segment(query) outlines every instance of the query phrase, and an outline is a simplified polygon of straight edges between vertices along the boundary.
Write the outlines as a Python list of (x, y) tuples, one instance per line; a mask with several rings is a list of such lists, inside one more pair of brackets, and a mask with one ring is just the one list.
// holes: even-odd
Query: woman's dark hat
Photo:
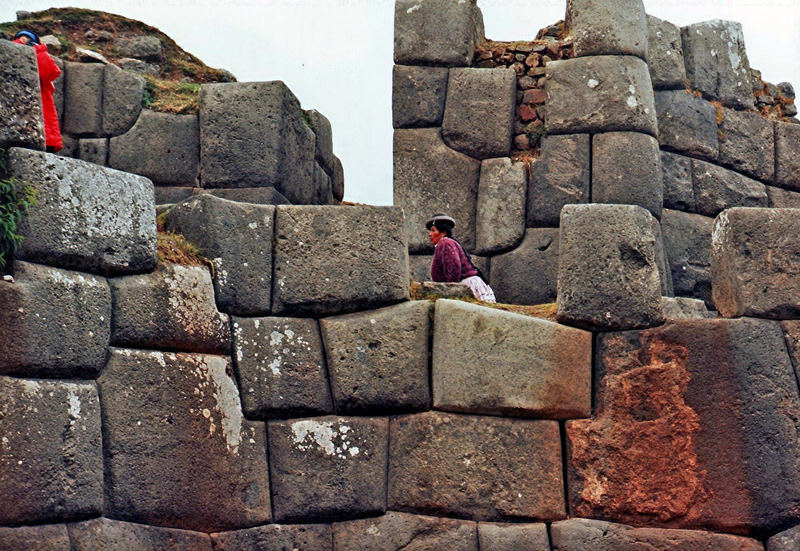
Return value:
[(455, 226), (455, 221), (453, 218), (442, 213), (436, 214), (427, 221), (425, 225), (426, 229), (430, 230), (431, 226), (436, 222), (442, 222), (442, 223), (450, 226), (451, 228)]
[(33, 44), (40, 44), (40, 41), (38, 37), (34, 32), (27, 30), (20, 30), (14, 35), (14, 39), (17, 39), (23, 36), (27, 37)]

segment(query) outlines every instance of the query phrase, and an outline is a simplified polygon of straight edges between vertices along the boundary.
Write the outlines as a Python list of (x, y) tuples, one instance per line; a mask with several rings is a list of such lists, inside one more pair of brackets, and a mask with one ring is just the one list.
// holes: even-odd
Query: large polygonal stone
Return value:
[(207, 532), (263, 523), (271, 520), (264, 423), (245, 421), (228, 357), (112, 348), (106, 368), (97, 381), (101, 395), (106, 462), (106, 513), (117, 519)]
[(559, 228), (528, 228), (522, 242), (517, 248), (507, 253), (498, 255), (492, 258), (493, 272), (491, 280), (492, 287), (499, 302), (514, 304), (542, 304), (555, 302), (557, 295), (557, 280), (559, 249)]
[(557, 316), (559, 321), (594, 330), (622, 329), (653, 326), (663, 322), (661, 299), (661, 283), (656, 257), (656, 240), (650, 213), (639, 206), (590, 204), (586, 205), (567, 205), (562, 209), (558, 277), (558, 305)]
[(214, 196), (232, 201), (265, 205), (291, 204), (285, 197), (272, 187), (258, 187), (254, 188), (207, 189), (197, 188), (193, 188), (193, 193), (206, 193)]
[(653, 136), (632, 132), (608, 132), (593, 136), (592, 142), (592, 202), (603, 203), (638, 205), (647, 209), (658, 219), (661, 215), (663, 201), (662, 188), (662, 177), (659, 144)]
[(196, 183), (199, 173), (199, 139), (200, 133), (197, 115), (179, 115), (142, 110), (133, 126), (124, 134), (111, 138), (109, 144), (109, 158), (108, 163), (111, 167), (145, 176), (159, 184), (192, 186)]
[(468, 521), (424, 516), (395, 512), (388, 512), (381, 517), (337, 523), (333, 524), (333, 544), (336, 551), (388, 551), (417, 550), (478, 551), (476, 523)]
[(207, 534), (183, 530), (150, 526), (102, 518), (98, 518), (83, 522), (69, 524), (68, 529), (73, 551), (87, 551), (119, 549), (128, 549), (140, 551), (212, 551), (211, 541)]
[(142, 273), (151, 270), (156, 264), (156, 226), (153, 184), (147, 179), (81, 161), (44, 153), (15, 148), (8, 154), (8, 167), (10, 175), (19, 181), (29, 183), (37, 190), (36, 205), (31, 208), (19, 226), (19, 233), (25, 237), (17, 254), (17, 258), (63, 267), (106, 274)]
[(282, 318), (233, 318), (233, 355), (239, 381), (244, 413), (250, 418), (263, 419), (276, 416), (294, 416), (319, 413), (332, 413), (333, 407), (325, 371), (324, 354), (317, 321), (312, 319)]
[(712, 245), (712, 292), (714, 303), (721, 314), (726, 317), (748, 316), (784, 319), (800, 317), (800, 213), (800, 209), (734, 208), (722, 212), (714, 222)]
[(550, 551), (547, 525), (540, 523), (505, 524), (481, 522), (478, 525), (479, 549), (483, 551)]
[(692, 212), (695, 208), (693, 183), (692, 178), (692, 159), (668, 152), (661, 151), (661, 161), (663, 180), (663, 208)]
[(796, 526), (794, 527), (783, 531), (769, 538), (766, 544), (766, 551), (793, 551), (800, 548), (800, 526)]
[(648, 54), (647, 58), (649, 71), (654, 89), (684, 88), (686, 76), (683, 57), (682, 43), (680, 29), (671, 23), (647, 14), (648, 36)]
[(513, 163), (509, 158), (485, 159), (481, 164), (481, 173), (478, 192), (476, 218), (476, 243), (475, 252), (479, 254), (494, 254), (511, 248), (518, 244), (522, 238), (525, 230), (525, 220), (527, 173), (525, 165), (520, 162)]
[(332, 136), (332, 129), (330, 121), (320, 112), (312, 109), (305, 112), (316, 137), (315, 144), (315, 160), (320, 164), (327, 174), (331, 174), (334, 169), (334, 158)]
[(661, 225), (659, 220), (652, 218), (651, 223), (656, 242), (655, 243), (655, 250), (656, 262), (658, 269), (660, 278), (662, 298), (674, 296), (674, 290), (667, 256), (664, 241)]
[(0, 43), (0, 103), (0, 119), (3, 123), (0, 127), (0, 149), (18, 146), (41, 150), (45, 149), (45, 142), (40, 90), (36, 56), (34, 49), (2, 39)]
[(482, 17), (475, 0), (458, 1), (452, 0), (398, 0), (395, 4), (394, 31), (394, 60), (396, 64), (421, 65), (465, 66), (471, 64), (476, 44), (483, 39)]
[(695, 204), (696, 212), (703, 215), (713, 217), (725, 209), (733, 207), (768, 207), (768, 199), (765, 185), (738, 173), (704, 161), (692, 160)]
[(393, 71), (393, 91), (392, 100), (393, 128), (436, 126), (441, 125), (444, 109), (448, 78), (448, 69), (443, 67), (420, 67), (395, 65)]
[(321, 417), (310, 419), (272, 422), (268, 423), (270, 468), (275, 519), (280, 522), (294, 522), (336, 519), (343, 516), (372, 515), (386, 511), (386, 472), (389, 425), (387, 418)]
[(331, 187), (332, 194), (335, 200), (339, 201), (343, 200), (345, 191), (344, 188), (344, 171), (342, 163), (339, 158), (334, 156), (334, 170), (331, 179)]
[(716, 312), (709, 312), (703, 300), (683, 297), (670, 297), (664, 296), (662, 299), (665, 321), (675, 321), (689, 319), (706, 319), (716, 317)]
[(719, 157), (720, 163), (752, 177), (768, 183), (772, 182), (775, 164), (774, 157), (775, 144), (773, 122), (756, 113), (723, 109), (723, 119), (719, 127), (719, 142), (720, 146)]
[(511, 69), (504, 68), (490, 69), (466, 68), (454, 68), (449, 71), (446, 101), (441, 133), (445, 143), (452, 148), (475, 158), (482, 159), (506, 156), (510, 152), (516, 99), (516, 73)]
[(763, 549), (762, 544), (757, 540), (731, 535), (689, 530), (673, 530), (653, 528), (637, 528), (602, 521), (576, 518), (555, 523), (551, 527), (554, 551), (582, 551), (591, 549), (593, 551), (637, 551), (645, 549), (649, 551), (711, 551), (715, 550), (736, 551), (759, 551)]
[(332, 551), (331, 526), (322, 524), (287, 525), (270, 524), (241, 530), (216, 533), (210, 535), (215, 551), (284, 551), (288, 550), (317, 551)]
[(669, 263), (675, 295), (694, 297), (711, 303), (711, 240), (713, 219), (699, 215), (664, 209), (661, 222), (664, 243)]
[(108, 138), (83, 138), (78, 140), (78, 158), (84, 161), (104, 166), (107, 164), (108, 152)]
[(800, 125), (778, 122), (777, 121), (775, 134), (776, 144), (775, 156), (776, 156), (776, 175), (775, 184), (789, 190), (800, 191)]
[(479, 185), (480, 162), (447, 147), (441, 139), (439, 128), (424, 129), (403, 129), (394, 131), (394, 204), (404, 210), (406, 236), (411, 252), (432, 252), (424, 224), (434, 213), (445, 212), (456, 220), (455, 235), (466, 249), (473, 250), (474, 244), (476, 198)]
[[(276, 207), (273, 297), (273, 312), (277, 314), (290, 312), (294, 315), (305, 313), (317, 315), (338, 313), (374, 307), (408, 299), (408, 253), (403, 231), (402, 209), (392, 207), (358, 206), (281, 206)], [(371, 238), (367, 241), (363, 240), (363, 229), (368, 227)]]
[(111, 331), (111, 294), (106, 280), (95, 276), (18, 261), (14, 265), (14, 283), (0, 281), (0, 373), (24, 376), (67, 377), (95, 377), (103, 367)]
[(66, 525), (62, 524), (49, 524), (51, 525), (10, 527), (0, 527), (0, 539), (3, 551), (72, 551)]
[[(133, 126), (142, 110), (142, 99), (145, 87), (145, 80), (141, 77), (130, 72), (120, 69), (114, 65), (109, 64), (106, 68), (104, 74), (102, 130), (104, 135), (115, 136), (125, 133)], [(156, 144), (150, 142), (148, 146), (157, 148)]]
[(201, 87), (200, 104), (200, 159), (203, 188), (273, 186), (295, 204), (313, 204), (313, 176), (315, 149), (315, 134), (304, 120), (299, 101), (282, 81), (206, 84)]
[(644, 7), (641, 0), (629, 0), (610, 2), (597, 2), (590, 0), (568, 0), (566, 11), (566, 22), (574, 37), (574, 57), (609, 55), (622, 55), (637, 56), (646, 61), (648, 49), (648, 26)]
[(715, 160), (719, 154), (718, 132), (715, 107), (709, 102), (693, 95), (684, 90), (671, 90), (655, 92), (655, 103), (658, 116), (658, 138), (661, 146), (668, 148), (687, 155)]
[(65, 68), (63, 60), (57, 57), (52, 57), (61, 72), (60, 76), (52, 82), (54, 87), (53, 99), (58, 116), (60, 129), (63, 125), (64, 101), (64, 72)]
[(100, 63), (88, 63), (66, 62), (64, 73), (64, 101), (63, 132), (78, 136), (98, 136), (102, 134), (103, 128), (103, 90), (105, 65)]
[(0, 496), (0, 524), (43, 523), (99, 515), (103, 509), (103, 458), (98, 391), (93, 383), (74, 383), (0, 377)]
[(552, 520), (565, 518), (560, 442), (558, 424), (554, 421), (524, 420), (490, 417), (456, 415), (438, 412), (392, 418), (389, 467), (388, 507), (393, 510), (465, 517), (475, 520), (499, 520), (525, 518)]
[(549, 62), (546, 66), (546, 83), (547, 99), (546, 124), (549, 132), (555, 134), (583, 132), (623, 131), (636, 131), (656, 136), (657, 124), (653, 92), (647, 65), (642, 59), (630, 56), (590, 56), (581, 58)]
[(550, 418), (548, 419), (587, 417), (591, 409), (591, 333), (541, 319), (458, 301), (443, 299), (436, 301), (432, 358), (432, 379), (434, 408), (459, 412)]
[(311, 204), (324, 205), (334, 204), (332, 192), (332, 184), (331, 179), (327, 174), (322, 166), (317, 162), (315, 161), (313, 175), (313, 189), (316, 191)]
[(198, 194), (169, 210), (165, 218), (165, 229), (181, 234), (199, 249), (200, 253), (214, 262), (214, 285), (217, 304), (223, 312), (238, 315), (261, 315), (269, 313), (271, 301), (273, 221), (276, 207), (233, 202), (207, 194)]
[(114, 51), (121, 57), (125, 57), (134, 58), (147, 61), (156, 62), (160, 61), (163, 56), (163, 47), (160, 40), (157, 36), (147, 35), (140, 35), (129, 37), (119, 37), (114, 40)]
[(744, 319), (737, 320), (709, 319), (674, 322), (655, 329), (601, 334), (596, 344), (596, 419), (566, 422), (570, 508), (574, 516), (601, 518), (627, 523), (705, 529), (746, 534), (767, 532), (796, 523), (800, 517), (796, 504), (800, 498), (800, 458), (799, 454), (800, 403), (796, 381), (779, 323), (764, 320)]
[(178, 203), (189, 197), (193, 194), (193, 188), (182, 186), (162, 186), (156, 185), (154, 188), (157, 210), (166, 205), (171, 206), (176, 203)]
[(320, 325), (326, 348), (327, 365), (337, 412), (353, 413), (427, 410), (430, 404), (430, 391), (428, 381), (428, 360), (431, 304), (427, 301), (414, 301), (376, 310), (321, 319)]
[(753, 107), (753, 100), (749, 61), (747, 57), (741, 23), (716, 19), (681, 27), (682, 41), (687, 75), (691, 88), (698, 90), (708, 97), (719, 100), (728, 105), (741, 109)]
[(573, 135), (547, 135), (542, 140), (539, 158), (531, 165), (528, 194), (527, 227), (551, 226), (558, 227), (561, 208), (566, 204), (583, 203), (588, 201), (590, 186), (590, 134), (575, 134)]
[(772, 208), (800, 208), (800, 193), (795, 192), (772, 186), (766, 186), (766, 190), (768, 198), (768, 206)]

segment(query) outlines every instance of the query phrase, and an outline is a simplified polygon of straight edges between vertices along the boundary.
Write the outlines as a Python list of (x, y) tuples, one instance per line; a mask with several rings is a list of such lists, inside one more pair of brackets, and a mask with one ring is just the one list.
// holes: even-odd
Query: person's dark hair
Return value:
[(446, 221), (442, 220), (436, 220), (430, 225), (434, 227), (439, 231), (445, 233), (446, 237), (452, 237), (453, 225)]

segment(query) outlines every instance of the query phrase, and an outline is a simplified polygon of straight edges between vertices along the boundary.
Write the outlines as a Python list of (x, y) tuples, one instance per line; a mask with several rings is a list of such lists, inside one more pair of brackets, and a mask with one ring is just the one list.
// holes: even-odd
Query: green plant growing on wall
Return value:
[[(23, 217), (36, 202), (36, 190), (30, 185), (24, 182), (21, 186), (12, 178), (0, 178), (0, 273), (4, 273), (7, 265), (23, 240), (23, 236), (18, 233), (18, 227)], [(0, 175), (5, 174), (5, 152), (0, 149)]]

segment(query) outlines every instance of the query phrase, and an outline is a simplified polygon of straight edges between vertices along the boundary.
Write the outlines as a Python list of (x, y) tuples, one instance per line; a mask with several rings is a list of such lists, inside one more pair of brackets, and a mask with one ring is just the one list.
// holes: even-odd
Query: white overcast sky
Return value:
[[(331, 119), (335, 153), (342, 159), (345, 171), (345, 200), (374, 204), (392, 204), (392, 157), (391, 88), (394, 0), (0, 0), (0, 21), (14, 20), (16, 10), (37, 11), (51, 7), (75, 6), (112, 12), (153, 25), (172, 37), (179, 45), (211, 66), (227, 68), (241, 81), (284, 80), (306, 109), (317, 109)], [(775, 83), (789, 81), (800, 91), (800, 0), (643, 0), (648, 13), (680, 25), (718, 18), (742, 22), (751, 67), (761, 70), (765, 80)], [(478, 0), (485, 22), (487, 37), (499, 40), (531, 40), (539, 29), (563, 18), (566, 0)]]

